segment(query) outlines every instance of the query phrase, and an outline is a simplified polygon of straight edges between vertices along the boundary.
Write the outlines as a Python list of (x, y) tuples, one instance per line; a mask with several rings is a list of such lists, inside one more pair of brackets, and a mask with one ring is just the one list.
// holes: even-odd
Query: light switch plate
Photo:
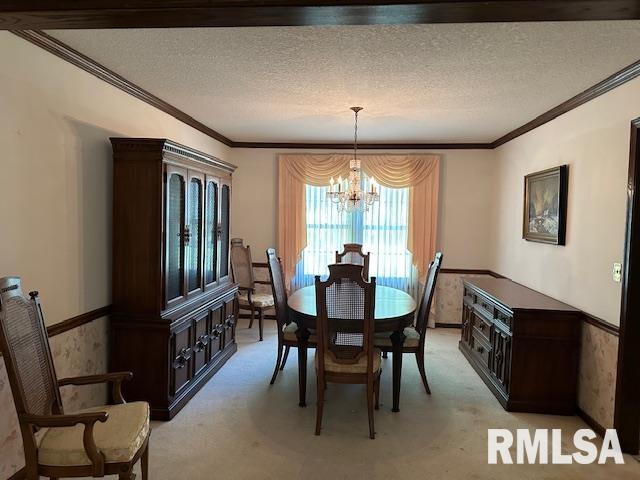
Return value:
[(621, 282), (622, 267), (622, 263), (614, 263), (613, 266), (613, 280), (616, 282)]

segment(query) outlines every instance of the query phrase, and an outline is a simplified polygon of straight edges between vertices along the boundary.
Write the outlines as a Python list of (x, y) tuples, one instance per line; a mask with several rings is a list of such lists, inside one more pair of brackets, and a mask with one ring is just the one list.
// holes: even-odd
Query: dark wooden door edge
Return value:
[(619, 342), (616, 386), (614, 422), (622, 449), (625, 453), (636, 454), (640, 451), (640, 367), (640, 347), (640, 275), (640, 193), (638, 189), (640, 185), (640, 117), (631, 123), (629, 171), (628, 172), (626, 229), (623, 263)]

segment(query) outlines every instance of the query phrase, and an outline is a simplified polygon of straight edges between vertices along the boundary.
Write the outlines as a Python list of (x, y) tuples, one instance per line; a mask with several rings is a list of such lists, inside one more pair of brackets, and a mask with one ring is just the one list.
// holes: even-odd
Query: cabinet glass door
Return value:
[(205, 205), (204, 252), (204, 278), (205, 286), (211, 285), (217, 281), (217, 248), (218, 214), (218, 195), (219, 191), (218, 184), (218, 180), (207, 176), (206, 180), (205, 197)]
[(229, 275), (229, 233), (230, 199), (230, 185), (223, 183), (221, 187), (220, 206), (220, 233), (219, 237), (220, 255), (220, 269), (219, 278), (222, 280)]
[(190, 172), (187, 199), (187, 215), (185, 239), (184, 245), (185, 249), (186, 278), (187, 290), (188, 294), (202, 289), (202, 241), (203, 219), (203, 193), (204, 175)]
[(167, 306), (184, 297), (184, 257), (183, 242), (185, 230), (185, 195), (186, 171), (171, 166), (167, 167), (166, 200), (165, 235), (165, 302)]

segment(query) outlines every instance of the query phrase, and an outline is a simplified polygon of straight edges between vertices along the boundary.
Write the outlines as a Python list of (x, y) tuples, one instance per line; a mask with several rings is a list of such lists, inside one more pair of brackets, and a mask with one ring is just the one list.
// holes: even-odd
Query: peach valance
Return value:
[[(421, 274), (425, 272), (427, 264), (434, 255), (436, 246), (440, 155), (430, 154), (365, 154), (357, 156), (361, 160), (362, 172), (368, 176), (373, 176), (380, 185), (392, 188), (410, 188), (408, 248), (412, 253), (414, 262)], [(297, 264), (306, 245), (306, 209), (305, 184), (317, 186), (327, 186), (331, 177), (347, 176), (352, 154), (280, 154), (279, 159), (279, 182), (278, 239), (279, 253), (283, 262), (286, 276), (288, 280), (293, 276)]]

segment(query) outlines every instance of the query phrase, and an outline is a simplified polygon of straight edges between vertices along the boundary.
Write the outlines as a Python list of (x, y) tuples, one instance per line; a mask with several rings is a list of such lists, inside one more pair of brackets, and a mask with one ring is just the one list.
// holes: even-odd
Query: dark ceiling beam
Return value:
[(396, 1), (366, 0), (308, 0), (304, 1), (284, 0), (174, 0), (160, 2), (156, 0), (58, 0), (0, 0), (0, 30), (51, 29), (213, 27), (401, 24), (554, 21), (614, 20), (640, 19), (640, 0), (495, 0), (491, 1), (471, 0), (465, 1), (455, 0), (425, 1), (403, 0)]

